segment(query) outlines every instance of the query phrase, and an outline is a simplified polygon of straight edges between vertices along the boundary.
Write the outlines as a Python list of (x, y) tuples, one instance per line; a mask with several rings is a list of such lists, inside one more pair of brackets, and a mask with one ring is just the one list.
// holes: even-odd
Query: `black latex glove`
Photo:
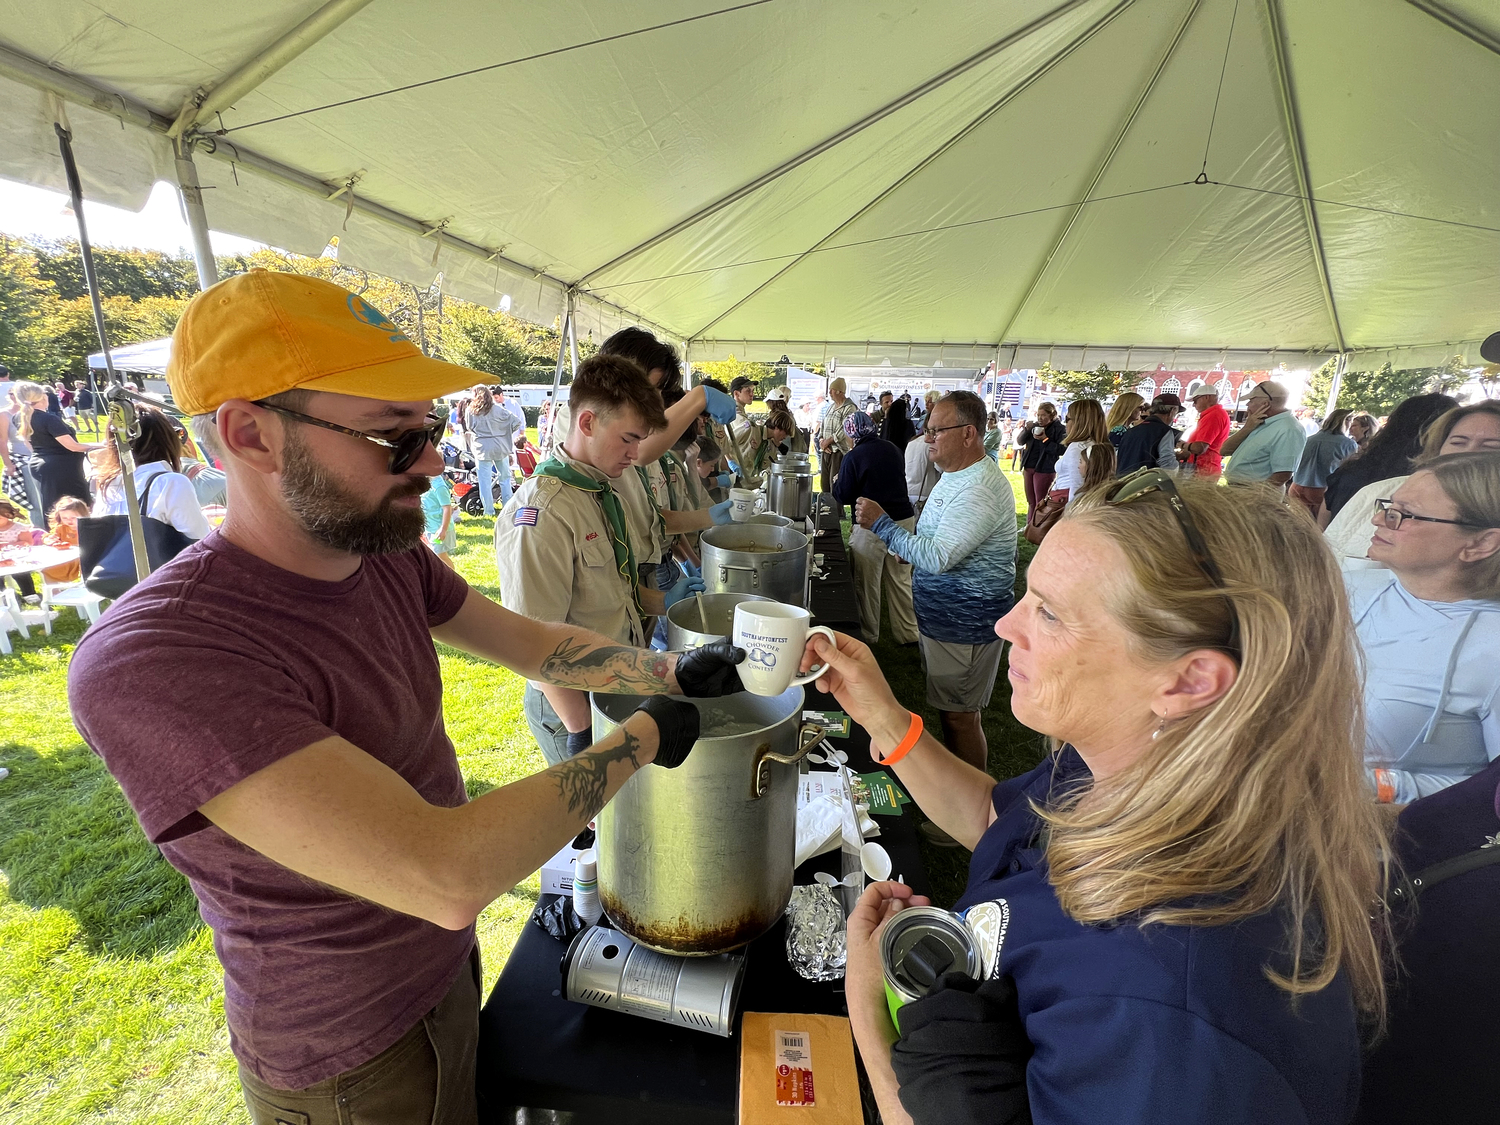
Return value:
[(567, 748), (570, 756), (575, 756), (588, 749), (592, 744), (593, 738), (591, 729), (587, 729), (577, 732), (569, 732), (567, 739)]
[(746, 658), (746, 651), (726, 640), (713, 643), (682, 653), (675, 668), (680, 694), (690, 697), (714, 697), (738, 693), (744, 691), (736, 666)]
[(700, 722), (697, 708), (693, 704), (676, 701), (666, 696), (651, 696), (635, 710), (648, 714), (653, 720), (658, 728), (658, 744), (654, 764), (667, 768), (675, 768), (685, 760), (699, 736)]

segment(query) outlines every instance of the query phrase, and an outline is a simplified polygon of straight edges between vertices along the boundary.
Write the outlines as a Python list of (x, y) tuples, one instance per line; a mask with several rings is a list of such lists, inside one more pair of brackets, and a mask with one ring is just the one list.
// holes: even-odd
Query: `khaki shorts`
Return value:
[(996, 679), (1004, 644), (1000, 640), (980, 645), (962, 644), (938, 641), (923, 635), (919, 639), (927, 686), (927, 702), (940, 711), (955, 712), (975, 712), (984, 710), (988, 706)]

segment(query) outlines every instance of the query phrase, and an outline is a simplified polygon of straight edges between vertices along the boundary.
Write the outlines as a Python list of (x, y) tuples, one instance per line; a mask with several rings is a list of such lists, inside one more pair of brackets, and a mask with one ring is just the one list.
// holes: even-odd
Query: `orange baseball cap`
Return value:
[(331, 282), (301, 275), (256, 269), (220, 282), (193, 299), (176, 326), (166, 376), (176, 406), (187, 414), (207, 414), (231, 398), (258, 400), (292, 389), (316, 390), (387, 401), (432, 399), (488, 378), (469, 369), (427, 356), (384, 314), (357, 295)]

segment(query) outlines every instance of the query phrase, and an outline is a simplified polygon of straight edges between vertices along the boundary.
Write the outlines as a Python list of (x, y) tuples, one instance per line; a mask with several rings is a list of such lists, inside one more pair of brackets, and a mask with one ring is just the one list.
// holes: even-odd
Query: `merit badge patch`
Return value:
[(516, 510), (513, 520), (513, 526), (527, 526), (536, 527), (540, 509), (536, 507), (521, 507)]

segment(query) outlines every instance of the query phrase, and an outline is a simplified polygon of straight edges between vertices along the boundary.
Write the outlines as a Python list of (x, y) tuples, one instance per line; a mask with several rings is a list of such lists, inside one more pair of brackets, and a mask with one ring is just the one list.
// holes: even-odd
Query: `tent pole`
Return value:
[(200, 122), (231, 106), (369, 4), (372, 0), (329, 0), (313, 14), (219, 80), (199, 88), (188, 99), (168, 131), (168, 136), (175, 140), (184, 136)]
[(560, 407), (560, 391), (564, 369), (569, 357), (569, 342), (572, 335), (572, 326), (575, 308), (575, 290), (569, 289), (567, 296), (567, 302), (560, 333), (559, 346), (551, 394), (552, 410), (552, 424), (549, 430), (549, 440), (542, 454), (549, 455), (560, 442), (557, 432), (557, 417)]
[(1119, 0), (1114, 5), (1018, 80), (999, 98), (893, 182), (885, 187), (813, 244), (695, 332), (695, 338), (700, 338), (734, 312), (784, 276), (899, 189), (988, 120), (1106, 27), (1135, 1)]
[(1311, 185), (1304, 137), (1299, 118), (1287, 53), (1286, 36), (1280, 0), (1263, 0), (1269, 23), (1272, 51), (1288, 144), (1292, 151), (1293, 163), (1310, 244), (1322, 291), (1338, 351), (1342, 353), (1348, 351), (1334, 299), (1317, 215), (1311, 199)]
[(1084, 207), (1102, 183), (1131, 128), (1186, 34), (1201, 4), (1201, 0), (1192, 0), (1177, 27), (1176, 31), (1101, 160), (1080, 202), (1071, 212), (998, 336), (1001, 341), (1007, 338), (1040, 285), (1046, 273), (1083, 213)]
[[(53, 126), (58, 139), (72, 206), (79, 231), (80, 256), (91, 301), (97, 334), (102, 348), (111, 389), (122, 389), (122, 379), (113, 366), (97, 277), (85, 220), (81, 183), (71, 144), (72, 131), (56, 121)], [(144, 580), (150, 573), (150, 565), (145, 543), (143, 521), (133, 480), (134, 464), (127, 436), (135, 427), (134, 410), (128, 403), (122, 400), (111, 402), (109, 411), (114, 427), (113, 439), (121, 468), (121, 480), (125, 496), (127, 516), (137, 580)]]
[(1079, 7), (1084, 0), (1063, 0), (1059, 4), (1001, 38), (834, 134), (818, 142), (749, 182), (709, 203), (694, 213), (590, 270), (578, 280), (583, 284), (702, 221), (781, 177), (980, 65)]
[(1340, 352), (1336, 358), (1334, 374), (1330, 385), (1325, 408), (1325, 418), (1335, 410), (1340, 392), (1343, 379), (1346, 373), (1349, 356), (1347, 352)]
[(1500, 38), (1472, 23), (1463, 16), (1437, 0), (1407, 0), (1408, 3), (1478, 45), (1500, 56)]
[(203, 196), (192, 157), (192, 145), (177, 139), (174, 143), (175, 165), (180, 193), (191, 236), (194, 257), (200, 288), (205, 290), (216, 284), (219, 279), (211, 243)]

